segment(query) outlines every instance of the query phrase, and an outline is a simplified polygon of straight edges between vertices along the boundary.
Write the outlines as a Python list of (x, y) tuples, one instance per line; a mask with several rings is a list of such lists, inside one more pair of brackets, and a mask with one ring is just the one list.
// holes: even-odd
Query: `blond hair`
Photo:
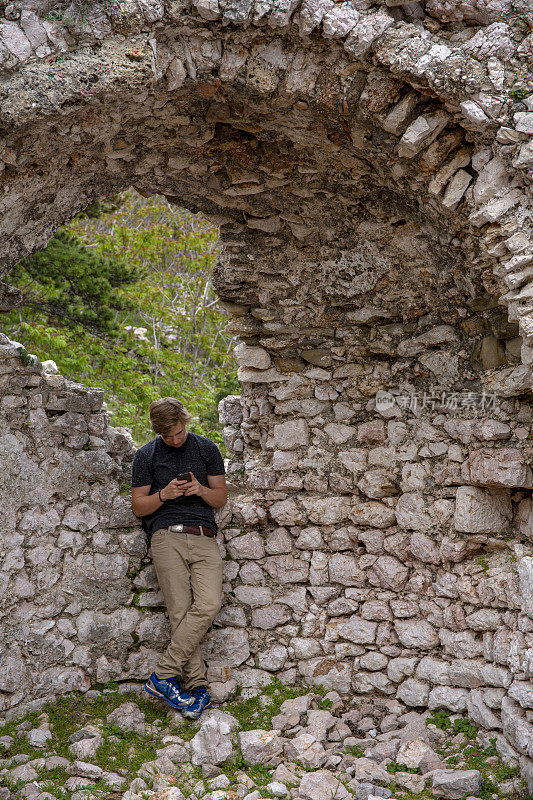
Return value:
[(186, 425), (192, 420), (192, 416), (178, 399), (170, 397), (165, 397), (152, 402), (149, 407), (149, 411), (152, 429), (157, 434), (165, 436), (179, 421)]

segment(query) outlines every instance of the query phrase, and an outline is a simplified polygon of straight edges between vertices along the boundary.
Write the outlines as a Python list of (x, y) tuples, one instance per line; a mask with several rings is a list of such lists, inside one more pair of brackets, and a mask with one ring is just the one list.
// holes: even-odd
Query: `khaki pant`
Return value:
[(182, 677), (184, 687), (189, 690), (196, 686), (207, 685), (206, 668), (200, 652), (200, 642), (211, 625), (221, 606), (223, 566), (216, 539), (204, 536), (174, 532), (164, 529), (155, 532), (151, 540), (152, 556), (159, 584), (164, 596), (171, 625), (171, 641), (155, 671), (159, 678), (170, 678), (177, 675)]

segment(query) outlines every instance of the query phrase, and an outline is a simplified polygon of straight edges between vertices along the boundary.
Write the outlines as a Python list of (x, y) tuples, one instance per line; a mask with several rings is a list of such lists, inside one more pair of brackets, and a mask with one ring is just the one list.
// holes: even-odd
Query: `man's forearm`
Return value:
[(132, 501), (132, 509), (134, 514), (138, 517), (146, 516), (154, 512), (164, 504), (159, 498), (159, 494), (156, 492), (155, 494), (151, 494), (139, 497), (134, 501)]
[(227, 490), (224, 488), (213, 489), (202, 485), (201, 498), (209, 505), (214, 508), (221, 508), (227, 503)]

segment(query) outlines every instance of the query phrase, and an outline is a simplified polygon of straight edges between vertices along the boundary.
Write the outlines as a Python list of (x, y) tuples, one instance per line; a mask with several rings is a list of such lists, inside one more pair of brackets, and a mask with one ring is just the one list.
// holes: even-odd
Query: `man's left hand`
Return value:
[(192, 472), (190, 474), (192, 479), (189, 483), (184, 485), (185, 488), (184, 495), (187, 496), (195, 495), (202, 496), (203, 493), (206, 487), (199, 483)]

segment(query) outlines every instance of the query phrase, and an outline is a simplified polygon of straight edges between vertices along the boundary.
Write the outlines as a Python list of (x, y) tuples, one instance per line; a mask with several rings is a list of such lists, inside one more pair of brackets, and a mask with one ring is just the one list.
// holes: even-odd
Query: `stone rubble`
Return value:
[[(12, 800), (16, 795), (10, 791), (17, 781), (23, 797), (41, 800), (57, 800), (55, 788), (40, 792), (43, 776), (54, 770), (64, 775), (62, 787), (74, 792), (74, 800), (89, 800), (100, 797), (112, 788), (120, 800), (179, 800), (188, 796), (201, 800), (261, 800), (266, 796), (303, 800), (387, 798), (397, 800), (407, 792), (418, 794), (428, 791), (435, 798), (477, 797), (484, 787), (479, 769), (452, 767), (440, 759), (458, 758), (467, 741), (463, 735), (436, 727), (426, 713), (411, 712), (395, 700), (363, 701), (359, 698), (343, 701), (337, 693), (303, 695), (283, 702), (277, 718), (292, 716), (290, 730), (252, 728), (254, 718), (242, 717), (237, 704), (232, 707), (241, 722), (221, 707), (209, 710), (187, 731), (188, 722), (156, 701), (143, 699), (162, 713), (144, 732), (131, 730), (132, 720), (146, 720), (134, 697), (143, 685), (129, 684), (128, 697), (102, 720), (93, 719), (69, 737), (77, 743), (95, 739), (97, 730), (102, 743), (121, 742), (113, 732), (118, 728), (128, 735), (130, 757), (149, 740), (158, 742), (157, 758), (131, 770), (120, 768), (116, 773), (101, 766), (102, 749), (94, 751), (89, 761), (53, 755), (58, 743), (52, 726), (48, 747), (38, 759), (24, 754), (0, 758), (0, 779), (8, 784), (2, 800)], [(489, 744), (481, 728), (470, 744), (483, 748)], [(489, 772), (502, 764), (493, 754), (484, 766)], [(507, 780), (509, 792), (514, 792), (523, 785), (516, 778)], [(24, 722), (18, 724), (14, 732), (39, 730)], [(266, 710), (273, 696), (263, 695), (258, 707)], [(505, 755), (506, 763), (516, 765), (517, 757)], [(7, 747), (16, 746), (14, 737), (5, 737)], [(451, 716), (450, 722), (465, 723), (465, 718)], [(102, 696), (102, 692), (93, 691), (91, 700)], [(331, 710), (320, 708), (326, 700)], [(305, 757), (310, 748), (315, 757)], [(254, 772), (259, 764), (262, 772)], [(305, 732), (313, 729), (315, 736)]]
[[(88, 4), (83, 15), (60, 4), (12, 0), (0, 16), (3, 139), (0, 143), (2, 272), (45, 243), (55, 228), (94, 201), (131, 186), (202, 211), (220, 227), (223, 252), (214, 279), (231, 317), (243, 394), (221, 403), (233, 501), (220, 514), (219, 546), (225, 558), (225, 606), (205, 645), (214, 693), (219, 700), (263, 685), (272, 677), (403, 703), (410, 709), (462, 709), (501, 736), (533, 783), (533, 726), (528, 688), (533, 671), (531, 460), (533, 329), (532, 183), (533, 41), (524, 0), (426, 0), (422, 3), (310, 0), (280, 2), (199, 0), (165, 7), (161, 0)], [(88, 691), (91, 683), (146, 678), (168, 637), (168, 627), (142, 532), (130, 511), (127, 482), (133, 447), (128, 431), (111, 426), (102, 391), (76, 385), (28, 354), (21, 343), (0, 339), (2, 501), (0, 505), (0, 613), (5, 633), (0, 644), (0, 712), (11, 715), (58, 692)], [(329, 756), (313, 725), (293, 738), (291, 746), (321, 768)], [(85, 763), (97, 749), (99, 733), (90, 733), (69, 745), (73, 756)], [(32, 739), (46, 747), (45, 725)]]

